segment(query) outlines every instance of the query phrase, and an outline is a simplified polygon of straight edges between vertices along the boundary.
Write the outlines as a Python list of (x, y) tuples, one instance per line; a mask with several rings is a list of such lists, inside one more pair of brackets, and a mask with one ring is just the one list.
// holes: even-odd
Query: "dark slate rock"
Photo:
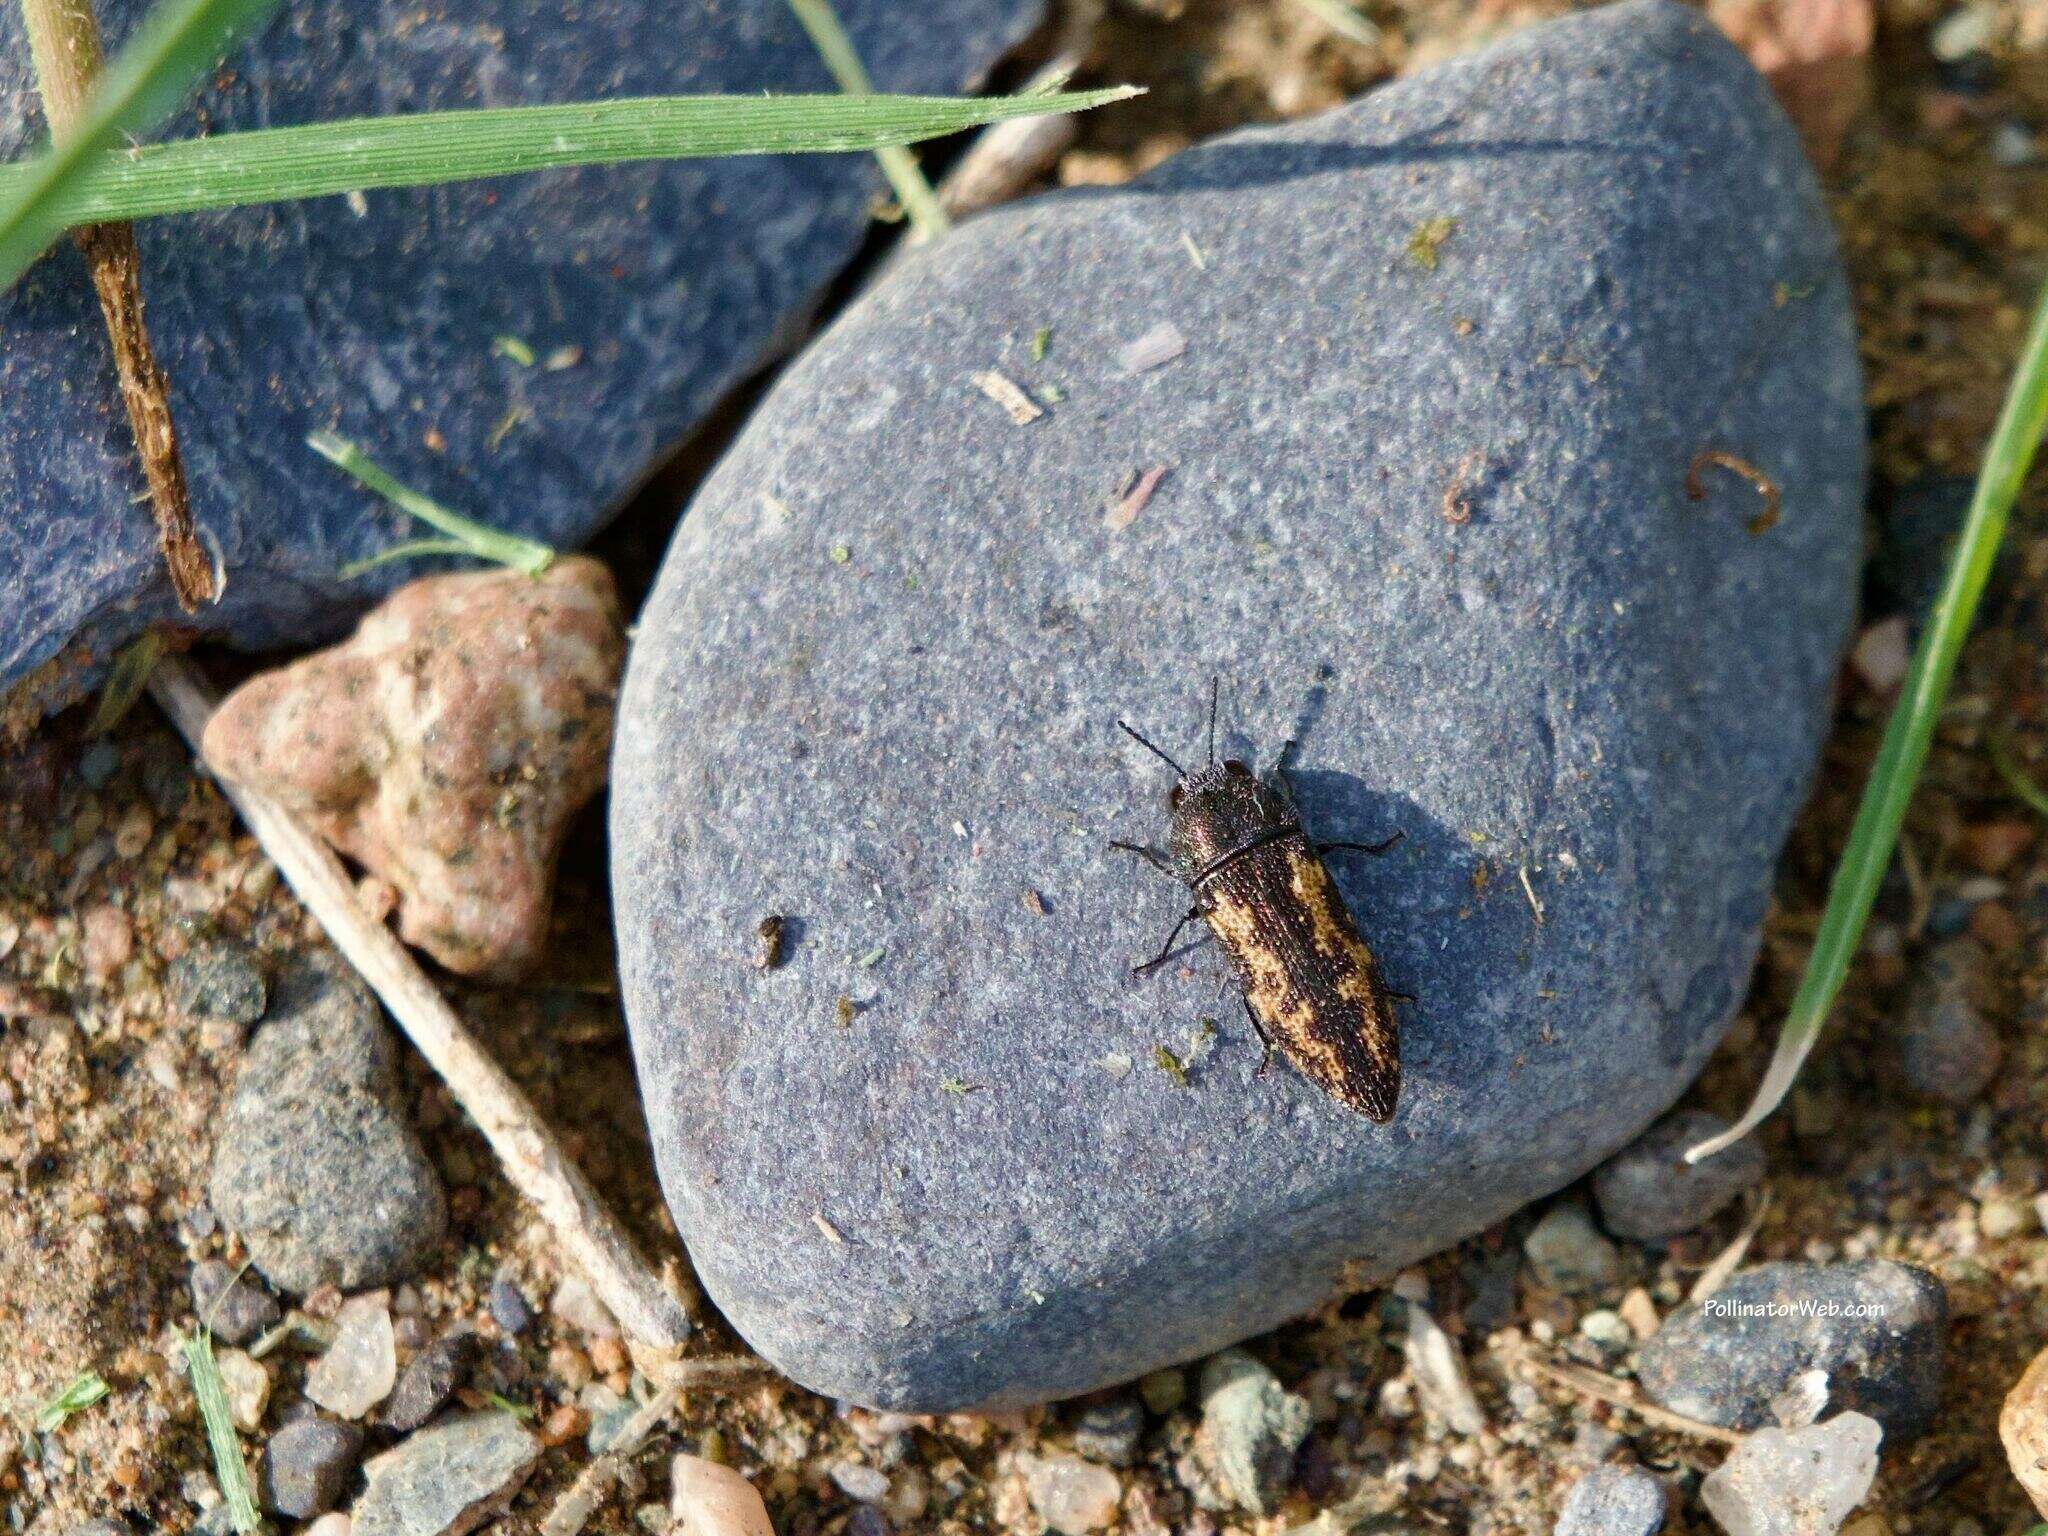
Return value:
[(332, 1509), (340, 1499), (347, 1478), (357, 1465), (364, 1444), (364, 1432), (356, 1425), (322, 1417), (305, 1417), (291, 1422), (274, 1434), (266, 1445), (259, 1480), (259, 1495), (265, 1508), (291, 1519), (311, 1519)]
[(422, 1427), (447, 1401), (476, 1358), (478, 1341), (473, 1333), (460, 1332), (441, 1339), (421, 1351), (402, 1368), (378, 1420), (382, 1427), (403, 1433)]
[(1595, 1171), (1593, 1186), (1603, 1224), (1618, 1237), (1647, 1242), (1661, 1241), (1699, 1228), (1744, 1191), (1759, 1183), (1765, 1171), (1763, 1151), (1753, 1139), (1746, 1139), (1695, 1166), (1684, 1162), (1685, 1149), (1728, 1129), (1727, 1122), (1705, 1111), (1687, 1110), (1669, 1115)]
[(1555, 1536), (1653, 1536), (1664, 1524), (1668, 1506), (1662, 1485), (1650, 1473), (1635, 1467), (1601, 1466), (1581, 1477), (1568, 1492), (1555, 1529)]
[(278, 979), (269, 1019), (250, 1042), (218, 1140), (209, 1186), (210, 1201), (225, 1223), (247, 1242), (257, 1268), (278, 1287), (300, 1295), (328, 1282), (349, 1290), (401, 1281), (413, 1274), (440, 1243), (448, 1222), (444, 1191), (400, 1104), (396, 1043), (367, 987), (340, 960), (323, 952), (298, 961)]
[(1719, 1425), (1746, 1430), (1774, 1421), (1771, 1405), (1803, 1372), (1818, 1369), (1828, 1374), (1827, 1414), (1857, 1410), (1882, 1423), (1888, 1444), (1912, 1437), (1928, 1427), (1941, 1397), (1948, 1314), (1946, 1294), (1938, 1279), (1917, 1267), (1876, 1260), (1827, 1265), (1787, 1262), (1767, 1264), (1737, 1276), (1704, 1302), (1674, 1315), (1638, 1352), (1637, 1376), (1651, 1398), (1665, 1407)]
[[(604, 168), (415, 191), (370, 191), (355, 209), (341, 199), (146, 222), (138, 228), (151, 333), (168, 376), (201, 531), (227, 567), (226, 599), (191, 622), (252, 647), (295, 645), (341, 632), (359, 607), (418, 568), (393, 567), (343, 582), (340, 567), (395, 540), (400, 525), (302, 444), (308, 430), (338, 426), (402, 479), (464, 511), (569, 546), (592, 534), (662, 453), (799, 328), (824, 287), (862, 244), (878, 179), (869, 156), (809, 156)], [(777, 0), (671, 7), (644, 0), (438, 0), (393, 29), (345, 12), (279, 12), (165, 131), (176, 136), (376, 114), (663, 93), (834, 89), (787, 6)], [(174, 616), (92, 293), (79, 255), (65, 243), (0, 301), (0, 503), (15, 509), (0, 526), (0, 694), (77, 639), (43, 696), (73, 693), (110, 652), (152, 620)], [(952, 91), (975, 79), (1043, 14), (1034, 0), (842, 0), (837, 9), (884, 89)], [(0, 14), (0, 156), (19, 158), (42, 132), (19, 13)], [(124, 38), (149, 0), (109, 0), (97, 8), (111, 43)], [(493, 347), (501, 335), (524, 340), (538, 360), (528, 368)], [(581, 348), (574, 367), (544, 366), (562, 348)]]
[(219, 1340), (238, 1346), (249, 1342), (280, 1321), (281, 1313), (278, 1302), (245, 1276), (238, 1276), (237, 1269), (217, 1260), (205, 1260), (194, 1267), (189, 1280), (196, 1314)]
[[(1864, 430), (1846, 287), (1823, 206), (1789, 125), (1742, 57), (1689, 8), (1634, 2), (1546, 26), (1317, 119), (1218, 139), (1126, 188), (1064, 192), (997, 211), (904, 258), (778, 382), (689, 511), (642, 619), (621, 710), (611, 822), (625, 992), (665, 1190), (703, 1282), (731, 1322), (780, 1369), (830, 1396), (919, 1411), (1083, 1392), (1258, 1332), (1471, 1233), (1588, 1170), (1668, 1107), (1706, 1059), (1745, 987), (1781, 841), (1809, 782), (1856, 585)], [(1166, 772), (1114, 727), (1120, 715), (1195, 756), (1209, 677), (1221, 674), (1227, 749), (1265, 766), (1297, 734), (1296, 790), (1323, 838), (1407, 837), (1388, 857), (1332, 861), (1404, 1004), (1402, 1104), (1388, 1127), (1353, 1116), (1283, 1064), (1268, 1072), (1211, 947), (1139, 984), (1129, 975), (1186, 909), (1187, 893), (1106, 844), (1164, 835)], [(1704, 448), (1738, 451), (1781, 482), (1787, 515), (1753, 536), (1754, 492), (1711, 469), (1704, 504), (1686, 499), (1686, 469)], [(972, 383), (989, 368), (1062, 398), (1021, 427)], [(1164, 322), (1187, 337), (1184, 356), (1132, 376), (1119, 351)], [(1150, 465), (1171, 469), (1127, 528), (1105, 527), (1104, 500)], [(795, 939), (775, 972), (743, 963), (763, 913), (791, 913)], [(1455, 219), (1431, 266), (1410, 252), (1418, 224)]]

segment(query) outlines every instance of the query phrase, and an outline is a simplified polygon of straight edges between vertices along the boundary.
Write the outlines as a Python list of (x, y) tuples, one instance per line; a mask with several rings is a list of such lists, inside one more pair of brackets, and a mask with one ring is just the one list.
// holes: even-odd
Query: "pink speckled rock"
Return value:
[(265, 791), (295, 810), (345, 854), (397, 889), (399, 934), (456, 973), (503, 980), (533, 964), (546, 942), (554, 866), (568, 821), (603, 785), (625, 641), (610, 573), (593, 559), (567, 556), (537, 579), (507, 570), (457, 573), (414, 580), (368, 614), (348, 641), (250, 680), (226, 699), (204, 733), (204, 756), (222, 778)]

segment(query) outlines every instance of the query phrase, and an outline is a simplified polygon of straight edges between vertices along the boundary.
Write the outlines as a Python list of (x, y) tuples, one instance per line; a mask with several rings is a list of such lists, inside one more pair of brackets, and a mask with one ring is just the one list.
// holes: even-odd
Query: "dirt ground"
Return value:
[[(170, 1343), (193, 1320), (184, 1276), (196, 1258), (240, 1256), (205, 1211), (205, 1163), (240, 1045), (179, 1018), (161, 991), (166, 967), (195, 939), (224, 932), (273, 956), (319, 942), (298, 904), (147, 704), (99, 744), (76, 711), (4, 764), (12, 795), (0, 809), (0, 1518), (37, 1536), (110, 1514), (137, 1531), (190, 1529), (209, 1458)], [(1946, 1405), (1932, 1434), (1886, 1456), (1879, 1484), (1851, 1536), (2017, 1532), (2033, 1519), (1995, 1438), (1999, 1398), (2048, 1336), (2048, 1234), (1979, 1216), (2048, 1191), (2048, 844), (1988, 762), (1990, 739), (2048, 780), (2047, 549), (2038, 476), (1959, 680), (1870, 940), (1792, 1107), (1763, 1130), (1771, 1192), (1750, 1258), (1907, 1258), (1942, 1275), (1955, 1308)], [(1860, 312), (1873, 441), (1871, 617), (1898, 607), (1897, 509), (1975, 468), (2048, 255), (2048, 0), (1882, 0), (1864, 78), (1869, 94), (1826, 172)], [(1464, 1350), (1490, 1427), (1469, 1439), (1428, 1421), (1404, 1389), (1397, 1328), (1373, 1297), (1351, 1298), (1254, 1346), (1318, 1415), (1287, 1510), (1264, 1522), (1197, 1512), (1173, 1468), (1194, 1427), (1189, 1411), (1151, 1425), (1139, 1466), (1125, 1473), (1122, 1527), (1134, 1536), (1280, 1530), (1341, 1502), (1378, 1529), (1547, 1533), (1571, 1478), (1626, 1438), (1643, 1465), (1677, 1471), (1686, 1494), (1667, 1530), (1711, 1529), (1692, 1491), (1721, 1450), (1509, 1367), (1518, 1339), (1570, 1359), (1578, 1317), (1639, 1287), (1666, 1313), (1747, 1219), (1738, 1209), (1659, 1255), (1631, 1250), (1632, 1274), (1611, 1292), (1573, 1300), (1539, 1291), (1523, 1272), (1512, 1328), (1485, 1338), (1466, 1319), (1472, 1261), (1519, 1243), (1526, 1216), (1426, 1266), (1437, 1313)], [(1109, 0), (1074, 21), (1089, 41), (1084, 81), (1135, 80), (1152, 94), (1086, 120), (1060, 180), (1111, 180), (1233, 124), (1315, 111), (1377, 81), (1565, 6), (1371, 1), (1381, 45), (1342, 41), (1297, 0)], [(764, 1490), (782, 1536), (880, 1536), (829, 1474), (848, 1459), (888, 1470), (897, 1531), (1040, 1533), (1019, 1474), (1025, 1457), (1067, 1444), (1074, 1405), (998, 1420), (902, 1420), (846, 1410), (770, 1379), (693, 1402), (590, 1529), (657, 1530), (667, 1451), (690, 1448), (735, 1464)], [(677, 1251), (651, 1175), (605, 938), (596, 816), (579, 828), (558, 910), (582, 915), (539, 981), (512, 991), (461, 990), (463, 1008), (654, 1252)], [(1745, 1101), (1795, 981), (1889, 701), (1849, 673), (1820, 787), (1788, 851), (1761, 965), (1746, 1010), (1692, 1100), (1730, 1115)], [(543, 1303), (558, 1272), (545, 1239), (437, 1083), (412, 1061), (415, 1116), (452, 1193), (452, 1234), (415, 1300), (433, 1327), (466, 1317), (491, 1334), (482, 1292), (504, 1265)], [(1992, 953), (2006, 1069), (1985, 1097), (1961, 1111), (1915, 1100), (1901, 1085), (1891, 1033), (1915, 956), (1933, 935), (1962, 927)], [(528, 1532), (589, 1457), (571, 1404), (590, 1355), (545, 1317), (521, 1344), (525, 1375), (508, 1394), (559, 1440), (501, 1529)], [(113, 1389), (54, 1436), (28, 1433), (37, 1405), (89, 1366)], [(287, 1350), (273, 1357), (282, 1398), (305, 1364)], [(736, 1347), (711, 1318), (701, 1348)]]

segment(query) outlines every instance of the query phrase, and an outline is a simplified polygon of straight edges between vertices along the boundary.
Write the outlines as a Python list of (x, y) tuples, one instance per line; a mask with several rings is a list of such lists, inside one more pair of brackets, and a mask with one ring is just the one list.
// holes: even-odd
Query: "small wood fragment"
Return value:
[[(1078, 137), (1078, 119), (1071, 113), (1009, 120), (982, 130), (938, 189), (940, 206), (957, 219), (1012, 200), (1049, 172)], [(1077, 54), (1062, 54), (1034, 73), (1021, 89), (1026, 93), (1059, 89), (1083, 62)]]
[(1112, 532), (1119, 532), (1129, 527), (1142, 511), (1167, 473), (1168, 465), (1154, 465), (1140, 472), (1107, 507), (1103, 519), (1104, 526)]
[[(198, 539), (168, 400), (168, 382), (154, 354), (144, 320), (139, 251), (130, 224), (120, 223), (81, 227), (72, 234), (91, 275), (112, 350), (119, 387), (143, 469), (163, 556), (179, 606), (189, 613), (218, 596), (214, 562)], [(102, 57), (99, 33), (89, 0), (25, 0), (22, 6), (46, 117), (53, 142), (71, 134), (82, 119), (92, 80), (99, 73)]]
[(1187, 349), (1187, 339), (1173, 322), (1165, 321), (1156, 325), (1123, 348), (1119, 354), (1119, 364), (1125, 372), (1133, 375), (1154, 369), (1182, 356)]
[(1585, 1366), (1542, 1359), (1525, 1344), (1516, 1344), (1503, 1352), (1511, 1363), (1519, 1364), (1530, 1373), (1553, 1384), (1625, 1410), (1651, 1426), (1732, 1446), (1744, 1438), (1739, 1432), (1680, 1414), (1638, 1399), (1635, 1385)]
[(1014, 423), (1026, 426), (1046, 414), (1017, 384), (998, 371), (990, 370), (973, 375), (973, 382), (980, 391), (1005, 409)]
[(1707, 493), (1701, 472), (1708, 466), (1719, 467), (1750, 482), (1762, 500), (1762, 506), (1746, 523), (1747, 530), (1752, 536), (1761, 535), (1775, 525), (1780, 517), (1782, 494), (1777, 484), (1761, 470), (1745, 459), (1724, 450), (1708, 449), (1699, 453), (1689, 466), (1685, 481), (1685, 493), (1694, 502), (1705, 501)]

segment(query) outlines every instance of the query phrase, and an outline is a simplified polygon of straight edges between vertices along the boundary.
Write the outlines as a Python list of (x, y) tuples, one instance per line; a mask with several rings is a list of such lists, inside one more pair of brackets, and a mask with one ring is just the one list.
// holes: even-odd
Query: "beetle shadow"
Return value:
[(1481, 902), (1483, 856), (1461, 832), (1439, 820), (1410, 797), (1377, 788), (1353, 773), (1294, 765), (1286, 781), (1307, 836), (1315, 843), (1350, 842), (1375, 845), (1398, 833), (1400, 841), (1380, 855), (1332, 851), (1323, 860), (1374, 955), (1388, 987), (1415, 1000), (1398, 1005), (1403, 1034), (1404, 1069), (1411, 1076), (1426, 1067), (1436, 1041), (1475, 1013), (1486, 954), (1521, 944), (1528, 930), (1528, 910), (1510, 906), (1501, 888)]

